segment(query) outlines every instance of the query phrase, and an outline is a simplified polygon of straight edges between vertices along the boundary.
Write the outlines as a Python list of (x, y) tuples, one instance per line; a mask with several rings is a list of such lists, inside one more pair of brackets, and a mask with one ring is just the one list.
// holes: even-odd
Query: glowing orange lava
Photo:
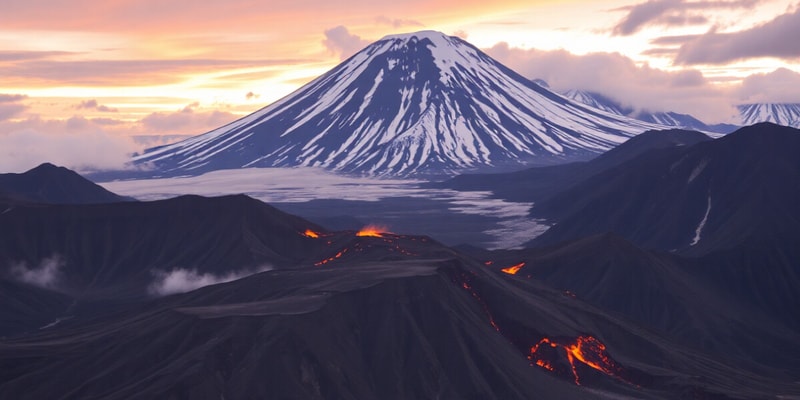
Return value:
[(555, 371), (554, 367), (552, 365), (549, 361), (540, 359), (541, 360), (536, 360), (536, 365), (537, 365), (543, 368), (551, 371)]
[(583, 335), (566, 342), (557, 342), (546, 337), (541, 339), (538, 343), (531, 347), (528, 359), (534, 364), (551, 371), (556, 371), (551, 360), (547, 360), (540, 350), (540, 345), (548, 345), (553, 348), (559, 348), (563, 349), (570, 365), (574, 380), (576, 385), (580, 385), (580, 378), (577, 369), (576, 360), (581, 363), (615, 378), (622, 379), (619, 375), (622, 368), (614, 362), (606, 352), (606, 346), (596, 338), (587, 335)]
[(489, 310), (487, 305), (484, 301), (472, 287), (466, 281), (462, 282), (462, 287), (468, 291), (481, 305), (488, 317), (490, 325), (498, 332), (501, 332), (499, 327), (496, 323), (492, 315)]
[(383, 237), (383, 234), (386, 233), (386, 228), (384, 227), (373, 225), (367, 225), (357, 232), (355, 236), (364, 237)]
[(304, 233), (305, 236), (311, 238), (318, 238), (320, 237), (319, 233), (312, 231), (314, 230), (307, 229)]
[(502, 272), (513, 275), (517, 274), (521, 268), (525, 266), (525, 262), (520, 262), (522, 263), (516, 264), (507, 268), (501, 269)]
[(316, 266), (320, 266), (326, 264), (342, 257), (348, 250), (349, 249), (345, 248), (333, 256), (326, 259), (320, 261), (314, 264)]

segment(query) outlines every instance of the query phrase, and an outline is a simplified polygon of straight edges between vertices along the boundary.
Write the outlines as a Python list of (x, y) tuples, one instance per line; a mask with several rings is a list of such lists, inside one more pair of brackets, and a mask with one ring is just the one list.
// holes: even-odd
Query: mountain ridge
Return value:
[(0, 174), (0, 199), (4, 198), (8, 201), (15, 202), (26, 202), (56, 204), (84, 204), (107, 203), (130, 201), (135, 201), (135, 199), (115, 194), (83, 177), (74, 171), (48, 163), (44, 163), (23, 173), (12, 173)]
[[(758, 123), (715, 140), (702, 142), (690, 147), (675, 147), (652, 152), (600, 173), (533, 207), (532, 215), (546, 215), (559, 222), (535, 240), (538, 244), (555, 243), (565, 239), (611, 231), (621, 234), (638, 245), (665, 251), (676, 250), (699, 254), (717, 248), (731, 247), (748, 237), (796, 234), (793, 223), (800, 220), (800, 210), (792, 200), (800, 201), (800, 189), (795, 178), (800, 174), (796, 153), (800, 147), (800, 130), (768, 123)], [(645, 226), (659, 226), (660, 230), (641, 229)], [(625, 190), (636, 186), (636, 191)], [(667, 199), (680, 199), (670, 203)]]

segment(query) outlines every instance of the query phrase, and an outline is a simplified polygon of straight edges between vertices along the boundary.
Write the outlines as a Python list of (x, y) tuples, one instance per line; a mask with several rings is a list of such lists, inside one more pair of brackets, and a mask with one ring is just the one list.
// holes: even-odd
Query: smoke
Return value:
[(216, 275), (209, 273), (201, 273), (194, 269), (177, 268), (170, 271), (162, 271), (158, 270), (153, 272), (154, 280), (148, 287), (148, 293), (155, 296), (164, 296), (179, 293), (183, 293), (195, 290), (206, 286), (233, 281), (258, 273), (271, 270), (271, 266), (262, 266), (258, 268), (237, 271), (233, 271), (223, 275)]
[(11, 271), (12, 277), (16, 280), (39, 287), (49, 289), (55, 289), (60, 282), (62, 277), (61, 269), (64, 267), (64, 261), (60, 256), (55, 255), (41, 261), (37, 267), (30, 268), (24, 263), (20, 263), (12, 266)]

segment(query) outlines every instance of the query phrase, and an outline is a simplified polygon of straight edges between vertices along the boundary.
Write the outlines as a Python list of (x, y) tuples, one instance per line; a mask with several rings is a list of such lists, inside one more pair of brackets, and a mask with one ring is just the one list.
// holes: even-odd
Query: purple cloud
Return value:
[(628, 13), (612, 30), (613, 35), (627, 36), (635, 33), (649, 25), (676, 26), (704, 24), (708, 22), (708, 17), (696, 13), (716, 9), (729, 9), (752, 8), (762, 0), (720, 0), (698, 1), (676, 0), (650, 0), (633, 6), (619, 8), (612, 11), (628, 11)]
[(684, 1), (680, 0), (651, 0), (631, 7), (627, 16), (614, 27), (613, 33), (617, 35), (629, 35), (635, 33), (647, 24), (661, 17), (667, 12), (672, 10), (679, 6)]
[(0, 172), (23, 172), (44, 162), (49, 162), (81, 171), (104, 169), (123, 169), (133, 153), (141, 151), (143, 146), (136, 144), (130, 136), (130, 124), (115, 125), (78, 116), (74, 116), (66, 120), (46, 119), (34, 115), (18, 121), (0, 121)]
[(34, 60), (45, 59), (57, 56), (74, 54), (75, 53), (60, 51), (12, 51), (2, 50), (0, 53), (0, 61), (8, 62), (12, 62)]
[(28, 106), (20, 103), (19, 102), (27, 98), (27, 96), (22, 94), (0, 94), (0, 121), (8, 120), (20, 114), (28, 108)]
[(772, 72), (763, 74), (753, 74), (744, 79), (740, 87), (736, 92), (741, 103), (800, 103), (800, 92), (796, 89), (800, 87), (800, 73), (784, 68), (779, 68)]
[(800, 8), (792, 12), (779, 16), (772, 20), (761, 25), (746, 30), (729, 33), (719, 33), (714, 30), (693, 39), (682, 45), (674, 61), (677, 65), (712, 64), (722, 64), (739, 60), (763, 57), (772, 57), (791, 60), (797, 60), (800, 56), (800, 26)]
[(86, 100), (82, 102), (75, 106), (76, 109), (87, 109), (94, 110), (102, 112), (117, 112), (118, 109), (99, 104), (94, 98), (90, 100)]
[(167, 134), (199, 134), (222, 126), (238, 118), (235, 114), (216, 110), (198, 112), (199, 103), (195, 102), (178, 111), (172, 112), (154, 112), (141, 119), (140, 123), (148, 133)]
[(0, 94), (0, 103), (15, 102), (21, 101), (27, 98), (27, 95), (19, 94)]
[(711, 84), (700, 71), (692, 69), (672, 72), (638, 64), (631, 59), (618, 53), (591, 53), (584, 55), (575, 55), (563, 50), (545, 51), (541, 50), (512, 48), (505, 43), (501, 43), (484, 50), (491, 56), (529, 79), (539, 78), (545, 80), (555, 92), (561, 92), (571, 89), (579, 89), (597, 92), (605, 95), (635, 109), (653, 111), (672, 111), (691, 114), (709, 122), (729, 121), (735, 112), (729, 94)]
[(357, 35), (351, 34), (347, 28), (343, 26), (338, 26), (324, 31), (325, 36), (325, 40), (322, 42), (328, 50), (335, 54), (339, 55), (340, 59), (344, 60), (359, 51), (370, 43), (369, 41), (361, 39), (361, 37)]
[(425, 25), (415, 20), (407, 19), (403, 19), (391, 18), (382, 15), (375, 18), (375, 22), (382, 25), (386, 25), (390, 26), (394, 28), (398, 28), (407, 26), (418, 27), (422, 27)]
[(219, 60), (215, 59), (195, 59), (175, 60), (152, 59), (148, 60), (83, 60), (79, 61), (35, 60), (16, 62), (2, 68), (4, 77), (39, 79), (46, 81), (70, 84), (99, 85), (118, 84), (122, 81), (131, 80), (136, 82), (161, 83), (175, 82), (181, 79), (181, 73), (189, 71), (217, 71), (228, 68), (233, 69), (244, 67), (293, 64), (304, 60), (290, 59)]

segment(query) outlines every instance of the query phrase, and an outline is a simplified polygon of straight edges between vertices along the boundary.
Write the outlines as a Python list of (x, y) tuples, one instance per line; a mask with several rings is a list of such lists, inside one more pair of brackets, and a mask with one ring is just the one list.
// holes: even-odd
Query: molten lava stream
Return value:
[(498, 333), (502, 333), (499, 327), (495, 321), (489, 309), (487, 304), (485, 302), (465, 279), (462, 283), (462, 287), (470, 293), (472, 297), (476, 299), (483, 309), (487, 316), (490, 324)]
[(612, 377), (625, 381), (620, 375), (622, 368), (610, 357), (606, 351), (606, 346), (593, 336), (583, 335), (572, 340), (558, 341), (545, 337), (531, 347), (528, 358), (532, 365), (536, 365), (553, 372), (557, 372), (553, 364), (554, 360), (548, 360), (542, 346), (546, 345), (551, 348), (563, 350), (571, 369), (574, 379), (576, 385), (580, 385), (580, 377), (578, 373), (576, 361)]
[(344, 248), (344, 249), (340, 251), (336, 254), (333, 256), (315, 263), (313, 264), (316, 266), (320, 266), (336, 260), (342, 257), (348, 250), (348, 248)]
[(303, 233), (306, 237), (313, 238), (319, 238), (320, 236), (320, 234), (310, 229), (308, 229)]
[(517, 274), (521, 268), (525, 266), (526, 262), (521, 262), (519, 263), (514, 265), (507, 268), (501, 269), (502, 272), (513, 275)]

